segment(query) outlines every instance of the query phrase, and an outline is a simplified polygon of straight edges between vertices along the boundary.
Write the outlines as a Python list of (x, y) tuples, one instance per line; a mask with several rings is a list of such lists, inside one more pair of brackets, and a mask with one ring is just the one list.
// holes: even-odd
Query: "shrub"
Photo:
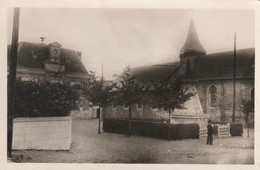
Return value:
[[(167, 139), (168, 137), (168, 125), (164, 123), (156, 122), (144, 121), (136, 120), (132, 120), (132, 133), (133, 135), (144, 136), (150, 137)], [(174, 124), (170, 125), (170, 133), (171, 139), (177, 140), (178, 139), (195, 138), (199, 138), (199, 125), (197, 124)], [(105, 118), (103, 122), (103, 129), (105, 132), (120, 133), (127, 134), (128, 132), (128, 120), (126, 119), (109, 119)]]
[(242, 123), (231, 123), (230, 126), (230, 132), (231, 136), (242, 136), (243, 132), (243, 127)]
[(24, 81), (20, 79), (16, 79), (15, 103), (15, 110), (14, 117), (43, 117), (64, 116), (68, 116), (71, 110), (76, 110), (79, 106), (80, 92), (76, 86), (71, 86), (57, 82), (52, 82), (45, 80), (40, 80)]

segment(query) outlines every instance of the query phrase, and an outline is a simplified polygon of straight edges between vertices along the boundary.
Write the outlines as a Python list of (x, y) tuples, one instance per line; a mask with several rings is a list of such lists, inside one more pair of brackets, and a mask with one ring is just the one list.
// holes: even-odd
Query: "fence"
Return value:
[(230, 125), (228, 124), (226, 125), (218, 125), (217, 128), (218, 126), (217, 130), (218, 128), (217, 135), (220, 137), (229, 137), (230, 135)]
[[(230, 124), (224, 125), (215, 124), (214, 127), (215, 130), (216, 128), (216, 132), (214, 132), (215, 135), (219, 137), (227, 137), (231, 136), (230, 133)], [(207, 129), (200, 129), (200, 139), (206, 139), (207, 137)]]

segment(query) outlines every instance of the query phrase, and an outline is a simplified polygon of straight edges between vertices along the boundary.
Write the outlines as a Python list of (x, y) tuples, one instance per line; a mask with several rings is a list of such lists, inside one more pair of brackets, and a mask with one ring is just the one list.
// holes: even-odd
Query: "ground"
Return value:
[(163, 163), (186, 164), (254, 164), (254, 138), (252, 128), (250, 131), (250, 136), (248, 139), (245, 132), (243, 137), (214, 138), (214, 145), (205, 145), (206, 140), (198, 139), (189, 139), (185, 140), (169, 141), (162, 139), (158, 139), (146, 137), (136, 136), (127, 137), (127, 135), (102, 132), (102, 134), (97, 134), (97, 129), (98, 121), (96, 120), (73, 120), (72, 125), (72, 143), (70, 151), (41, 151), (35, 150), (17, 151), (13, 151), (14, 159), (19, 162), (26, 162), (71, 163)]

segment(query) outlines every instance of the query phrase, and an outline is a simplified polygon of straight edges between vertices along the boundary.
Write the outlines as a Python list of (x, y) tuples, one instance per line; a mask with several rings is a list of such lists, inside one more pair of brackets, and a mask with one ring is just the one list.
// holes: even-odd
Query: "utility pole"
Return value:
[[(98, 130), (98, 134), (101, 134), (100, 130), (101, 118), (101, 109), (99, 104), (99, 117)], [(101, 81), (101, 85), (103, 86), (103, 82), (104, 84), (103, 79), (103, 62), (102, 65), (102, 72)], [(103, 88), (103, 87), (102, 87), (102, 88)]]
[(102, 81), (103, 79), (103, 62), (102, 64)]
[(19, 27), (19, 20), (20, 10), (19, 8), (15, 8), (14, 10), (13, 23), (12, 40), (10, 58), (10, 65), (8, 79), (8, 121), (7, 123), (8, 127), (8, 131), (7, 136), (8, 142), (7, 149), (8, 157), (12, 157), (12, 149), (13, 129), (13, 123), (14, 113), (15, 95), (15, 91), (16, 71), (17, 53), (18, 47)]
[(233, 68), (233, 109), (232, 122), (235, 122), (235, 117), (236, 101), (236, 33), (234, 33), (234, 53)]

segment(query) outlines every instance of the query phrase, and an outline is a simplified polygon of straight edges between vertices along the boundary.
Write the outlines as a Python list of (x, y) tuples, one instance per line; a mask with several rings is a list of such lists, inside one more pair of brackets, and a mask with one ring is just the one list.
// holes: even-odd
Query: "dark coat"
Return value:
[(208, 135), (212, 135), (213, 133), (213, 128), (211, 124), (208, 124), (207, 127), (207, 133)]

